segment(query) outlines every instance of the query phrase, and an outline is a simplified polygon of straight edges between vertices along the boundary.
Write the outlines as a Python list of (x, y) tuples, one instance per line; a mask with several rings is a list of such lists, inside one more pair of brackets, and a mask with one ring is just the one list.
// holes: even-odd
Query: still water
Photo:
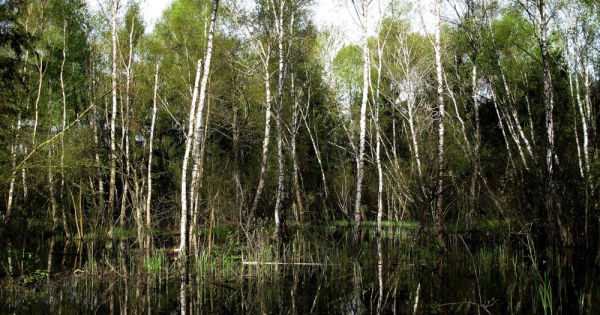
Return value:
[(286, 245), (279, 245), (272, 241), (268, 231), (246, 235), (232, 228), (217, 230), (208, 256), (207, 238), (198, 239), (199, 254), (190, 256), (187, 264), (182, 264), (171, 250), (179, 242), (175, 235), (154, 235), (149, 248), (141, 249), (136, 239), (72, 241), (40, 235), (33, 238), (14, 238), (6, 241), (0, 250), (0, 313), (29, 314), (45, 313), (152, 314), (246, 313), (283, 314), (447, 314), (556, 314), (599, 313), (600, 309), (596, 305), (599, 296), (596, 255), (585, 251), (569, 251), (544, 260), (532, 251), (527, 236), (496, 233), (475, 233), (449, 235), (449, 252), (442, 255), (419, 234), (418, 228), (401, 225), (387, 228), (380, 239), (376, 239), (372, 230), (365, 229), (360, 247), (352, 246), (350, 230), (345, 227), (317, 227), (293, 229)]

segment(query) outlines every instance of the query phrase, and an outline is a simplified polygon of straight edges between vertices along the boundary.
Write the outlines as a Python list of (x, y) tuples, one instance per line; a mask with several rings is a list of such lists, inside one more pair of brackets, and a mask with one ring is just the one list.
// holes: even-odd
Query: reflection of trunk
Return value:
[(112, 22), (111, 26), (112, 40), (112, 62), (111, 81), (112, 107), (110, 119), (110, 168), (109, 189), (108, 212), (108, 236), (112, 238), (113, 232), (113, 215), (116, 190), (116, 158), (117, 160), (116, 151), (116, 127), (117, 105), (117, 66), (116, 62), (117, 56), (117, 0), (112, 0)]
[(298, 103), (296, 98), (295, 87), (295, 74), (293, 71), (291, 74), (291, 88), (293, 109), (292, 109), (291, 144), (291, 152), (293, 164), (293, 174), (294, 186), (298, 208), (300, 222), (304, 222), (304, 206), (302, 200), (299, 182), (299, 170), (297, 158), (296, 145), (296, 139), (299, 126), (298, 121)]
[(437, 80), (438, 86), (437, 90), (438, 94), (438, 117), (439, 131), (437, 176), (436, 193), (436, 204), (434, 208), (433, 218), (438, 241), (441, 248), (445, 249), (443, 222), (443, 213), (444, 209), (443, 200), (443, 183), (445, 163), (444, 160), (444, 122), (443, 122), (445, 114), (444, 99), (444, 87), (442, 75), (441, 36), (441, 20), (440, 16), (441, 0), (437, 0), (436, 11), (435, 53)]
[[(153, 105), (151, 125), (149, 140), (148, 167), (148, 176), (147, 174), (148, 187), (145, 210), (146, 217), (145, 228), (148, 234), (151, 230), (151, 209), (152, 179), (152, 170), (153, 148), (153, 143), (155, 126), (157, 109), (157, 101), (158, 79), (159, 63), (157, 62), (155, 70), (155, 77), (153, 95)], [(142, 223), (141, 212), (138, 216), (138, 237), (141, 237)]]
[(51, 237), (50, 244), (47, 262), (48, 260), (47, 269), (47, 273), (50, 274), (52, 270), (53, 260), (53, 255), (56, 241), (55, 240), (55, 236)]
[(353, 292), (352, 309), (351, 313), (356, 314), (362, 314), (363, 310), (362, 299), (362, 282), (361, 268), (358, 262), (354, 262), (353, 271)]
[(378, 290), (377, 310), (377, 314), (381, 314), (382, 312), (383, 296), (384, 289), (383, 291), (383, 261), (382, 246), (382, 242), (381, 238), (378, 238), (377, 241), (378, 266), (378, 286), (379, 292)]
[(201, 60), (199, 59), (197, 63), (195, 81), (190, 108), (188, 127), (185, 143), (185, 149), (182, 163), (181, 184), (181, 210), (180, 233), (180, 243), (179, 247), (180, 255), (183, 255), (186, 249), (187, 225), (187, 177), (188, 163), (191, 147), (193, 140), (193, 136), (196, 108), (196, 104), (198, 93), (198, 87), (200, 78)]
[(266, 99), (265, 106), (266, 104), (265, 115), (265, 129), (262, 150), (261, 171), (257, 190), (252, 205), (248, 219), (250, 224), (254, 219), (254, 218), (260, 197), (264, 188), (264, 183), (267, 164), (270, 134), (271, 105), (270, 78), (270, 74), (268, 66), (268, 62), (270, 57), (270, 47), (268, 47), (263, 61), (265, 73), (265, 87)]
[[(210, 73), (210, 69), (213, 46), (214, 31), (215, 27), (219, 0), (214, 0), (211, 11), (211, 16), (207, 41), (207, 48), (205, 56), (205, 61), (200, 88), (198, 103), (196, 110), (194, 127), (193, 148), (193, 163), (190, 193), (190, 203), (193, 212), (199, 211), (195, 207), (197, 204), (196, 198), (199, 194), (199, 186), (202, 163), (200, 147), (201, 147), (203, 136), (203, 112), (206, 99), (208, 81)], [(195, 227), (196, 222), (193, 223)]]
[(364, 172), (363, 168), (364, 162), (365, 141), (366, 125), (366, 113), (368, 98), (369, 66), (369, 51), (367, 34), (368, 16), (368, 0), (362, 0), (362, 14), (363, 36), (363, 83), (362, 98), (360, 116), (360, 125), (359, 148), (356, 160), (357, 168), (356, 193), (354, 215), (354, 224), (353, 239), (355, 243), (358, 243), (360, 235), (361, 211), (361, 202), (362, 184)]

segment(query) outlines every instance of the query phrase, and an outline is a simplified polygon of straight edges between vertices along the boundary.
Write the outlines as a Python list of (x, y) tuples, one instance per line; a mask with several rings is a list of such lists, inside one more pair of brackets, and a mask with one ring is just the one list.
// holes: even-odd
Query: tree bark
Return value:
[(108, 237), (112, 239), (113, 233), (113, 218), (116, 188), (116, 127), (117, 105), (117, 25), (117, 16), (118, 0), (112, 0), (112, 21), (111, 25), (112, 57), (111, 64), (112, 68), (111, 75), (111, 84), (112, 106), (110, 120), (110, 166), (108, 212)]
[(263, 190), (268, 159), (268, 155), (270, 136), (271, 105), (270, 78), (269, 65), (270, 51), (270, 47), (267, 47), (266, 54), (263, 60), (265, 75), (265, 92), (266, 96), (265, 103), (265, 129), (262, 147), (262, 151), (261, 170), (258, 184), (256, 192), (250, 211), (248, 219), (248, 224), (252, 224), (255, 216), (259, 200)]
[[(129, 35), (128, 59), (126, 68), (125, 105), (125, 117), (123, 117), (124, 122), (122, 125), (122, 134), (125, 150), (124, 160), (125, 158), (125, 168), (123, 176), (123, 188), (121, 202), (120, 227), (124, 228), (124, 220), (126, 216), (127, 200), (129, 193), (129, 183), (131, 166), (130, 165), (130, 141), (129, 137), (130, 129), (130, 119), (131, 115), (130, 104), (131, 79), (133, 55), (133, 36), (135, 25), (135, 18), (132, 17)], [(135, 212), (142, 211), (138, 207)], [(141, 225), (141, 221), (137, 223)]]
[(295, 74), (292, 70), (291, 75), (291, 88), (293, 108), (292, 111), (292, 120), (291, 151), (293, 166), (293, 173), (294, 187), (296, 195), (296, 200), (298, 207), (299, 217), (299, 221), (302, 222), (304, 221), (304, 207), (302, 199), (299, 181), (299, 170), (297, 156), (296, 140), (299, 127), (298, 118), (298, 102), (296, 97), (295, 86)]
[(61, 144), (60, 168), (61, 176), (60, 197), (62, 201), (61, 204), (61, 215), (64, 232), (69, 239), (70, 235), (70, 232), (67, 224), (65, 206), (66, 202), (62, 200), (64, 195), (65, 179), (64, 158), (65, 156), (64, 133), (66, 126), (66, 120), (67, 116), (66, 109), (66, 98), (64, 82), (64, 67), (66, 60), (66, 33), (67, 21), (63, 19), (63, 39), (62, 60), (60, 70), (60, 83), (62, 98), (62, 125)]
[(275, 218), (275, 235), (281, 236), (281, 234), (285, 232), (285, 209), (282, 208), (283, 199), (285, 196), (285, 176), (284, 167), (283, 144), (283, 120), (282, 116), (283, 104), (283, 87), (286, 73), (285, 72), (283, 42), (284, 31), (283, 24), (283, 13), (285, 1), (280, 1), (279, 15), (276, 18), (276, 24), (278, 36), (279, 62), (278, 86), (277, 107), (276, 127), (277, 131), (278, 169), (278, 184), (274, 214)]
[(188, 162), (192, 144), (194, 140), (194, 127), (196, 110), (196, 106), (198, 95), (198, 87), (200, 79), (201, 69), (201, 60), (199, 59), (197, 63), (195, 80), (190, 108), (188, 125), (188, 129), (186, 137), (184, 155), (182, 163), (181, 186), (181, 194), (180, 198), (181, 204), (180, 237), (179, 254), (181, 257), (185, 253), (187, 241), (187, 196), (187, 178)]
[(363, 168), (364, 164), (365, 139), (366, 129), (366, 114), (368, 99), (369, 65), (368, 29), (368, 0), (362, 0), (362, 28), (363, 64), (363, 84), (360, 117), (360, 124), (359, 147), (358, 154), (356, 159), (357, 169), (356, 194), (354, 212), (354, 220), (353, 239), (355, 244), (358, 244), (360, 236), (361, 212), (361, 204), (362, 184), (364, 172)]
[[(210, 69), (213, 46), (214, 31), (215, 27), (219, 0), (214, 0), (211, 11), (211, 16), (207, 41), (207, 48), (205, 56), (205, 60), (200, 88), (199, 99), (198, 98), (199, 103), (196, 109), (194, 128), (193, 147), (193, 157), (192, 180), (190, 190), (190, 203), (194, 208), (192, 208), (194, 212), (198, 210), (194, 206), (197, 204), (196, 199), (199, 194), (199, 178), (201, 164), (200, 149), (203, 137), (202, 133), (203, 129), (203, 113), (207, 90), (207, 86), (210, 73)], [(195, 227), (196, 222), (193, 223)]]
[[(375, 107), (374, 114), (376, 130), (376, 162), (378, 177), (378, 187), (377, 198), (378, 202), (377, 219), (377, 230), (376, 232), (377, 236), (381, 236), (382, 228), (383, 206), (383, 174), (381, 160), (381, 134), (379, 118), (379, 107), (380, 87), (382, 66), (383, 50), (383, 44), (382, 46), (378, 40), (378, 60), (377, 75), (376, 92), (374, 97), (375, 99), (373, 106)], [(380, 285), (380, 295), (382, 292), (382, 288)], [(378, 306), (378, 312), (380, 309), (380, 302)]]
[(445, 164), (444, 157), (444, 139), (445, 135), (444, 124), (445, 109), (444, 98), (444, 88), (441, 49), (441, 19), (440, 15), (441, 5), (441, 0), (437, 0), (435, 13), (436, 17), (435, 44), (435, 53), (437, 81), (438, 85), (437, 89), (438, 95), (438, 150), (437, 180), (436, 191), (436, 206), (435, 204), (433, 215), (435, 230), (440, 248), (444, 250), (446, 248), (445, 244), (443, 222), (443, 213), (444, 209), (443, 196), (444, 187), (443, 186)]
[[(152, 170), (153, 148), (153, 144), (155, 125), (156, 121), (157, 107), (158, 76), (159, 70), (159, 62), (157, 62), (155, 69), (154, 87), (153, 94), (153, 106), (149, 142), (148, 165), (147, 170), (148, 168), (147, 178), (148, 188), (146, 202), (145, 213), (146, 217), (145, 228), (148, 234), (151, 230), (151, 206), (152, 184)], [(141, 215), (138, 215), (139, 224), (138, 229), (138, 236), (142, 235), (141, 234)]]

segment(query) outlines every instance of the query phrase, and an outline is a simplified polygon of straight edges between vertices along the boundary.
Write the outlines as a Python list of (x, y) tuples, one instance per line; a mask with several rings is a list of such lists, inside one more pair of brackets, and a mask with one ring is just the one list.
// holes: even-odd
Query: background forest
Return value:
[[(0, 184), (3, 213), (2, 232), (39, 230), (50, 231), (77, 239), (91, 232), (113, 236), (115, 226), (135, 230), (141, 246), (144, 233), (154, 230), (177, 230), (183, 237), (179, 248), (185, 250), (185, 234), (193, 245), (199, 228), (214, 224), (253, 226), (275, 220), (275, 234), (285, 235), (285, 225), (353, 221), (358, 230), (362, 221), (420, 221), (426, 233), (437, 236), (443, 249), (447, 231), (468, 231), (478, 223), (495, 221), (532, 236), (539, 248), (597, 244), (599, 170), (597, 129), (600, 83), (598, 2), (592, 1), (506, 1), (466, 0), (429, 4), (405, 1), (347, 3), (364, 33), (360, 43), (343, 42), (337, 29), (316, 28), (310, 0), (213, 1), (175, 0), (151, 32), (147, 32), (136, 1), (103, 1), (94, 15), (84, 0), (6, 0), (0, 6)], [(440, 17), (426, 22), (424, 16)]]

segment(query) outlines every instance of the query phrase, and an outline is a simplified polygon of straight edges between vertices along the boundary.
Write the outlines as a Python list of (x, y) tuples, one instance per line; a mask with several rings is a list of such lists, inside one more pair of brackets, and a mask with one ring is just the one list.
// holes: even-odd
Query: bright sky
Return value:
[[(339, 29), (340, 33), (345, 37), (345, 41), (352, 42), (357, 42), (360, 40), (361, 32), (356, 20), (356, 14), (350, 0), (315, 0), (314, 13), (315, 11), (315, 22), (320, 28), (329, 27), (333, 27)], [(173, 0), (142, 0), (141, 3), (142, 12), (147, 26), (146, 31), (150, 32), (162, 15), (162, 12), (170, 5)], [(375, 30), (375, 17), (381, 15), (378, 0), (374, 0), (370, 6), (369, 31), (372, 35)], [(425, 24), (430, 24), (432, 20), (432, 15), (426, 7), (423, 11), (424, 15)], [(93, 9), (97, 8), (98, 0), (87, 0)], [(420, 25), (420, 18), (418, 22)]]

